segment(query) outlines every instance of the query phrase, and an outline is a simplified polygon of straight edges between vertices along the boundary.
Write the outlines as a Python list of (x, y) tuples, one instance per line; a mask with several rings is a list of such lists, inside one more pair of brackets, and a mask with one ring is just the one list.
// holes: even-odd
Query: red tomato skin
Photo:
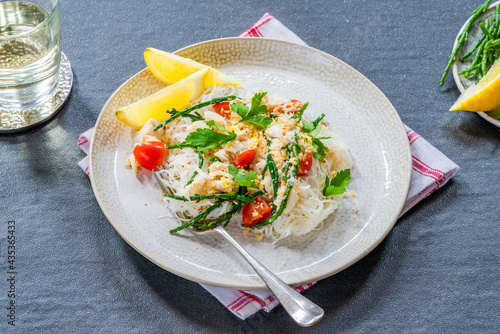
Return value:
[(278, 108), (274, 110), (274, 114), (281, 114), (285, 108), (294, 108), (290, 110), (289, 109), (288, 114), (294, 114), (294, 115), (302, 108), (303, 104), (299, 101), (295, 99), (292, 99), (292, 100), (286, 103), (281, 104)]
[(300, 161), (298, 169), (298, 176), (302, 176), (307, 175), (310, 170), (311, 170), (313, 162), (313, 158), (311, 153), (307, 153), (303, 155)]
[(243, 224), (246, 226), (253, 226), (257, 224), (262, 222), (271, 216), (271, 209), (265, 200), (259, 197), (255, 198), (255, 203), (247, 203), (242, 211)]
[(148, 170), (155, 170), (157, 166), (161, 166), (166, 150), (165, 145), (161, 142), (150, 141), (146, 141), (135, 146), (133, 153), (136, 161), (140, 166)]
[(215, 112), (221, 116), (225, 117), (229, 117), (231, 114), (230, 103), (229, 101), (225, 101), (213, 105)]
[(252, 162), (254, 158), (255, 153), (255, 149), (250, 149), (241, 153), (235, 158), (234, 162), (235, 166), (241, 169), (246, 169)]

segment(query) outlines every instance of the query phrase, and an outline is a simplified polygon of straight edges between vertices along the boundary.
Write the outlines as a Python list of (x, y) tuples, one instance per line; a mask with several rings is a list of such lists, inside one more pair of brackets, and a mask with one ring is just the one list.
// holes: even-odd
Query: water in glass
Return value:
[(45, 1), (50, 12), (40, 4), (22, 1), (0, 2), (0, 105), (3, 109), (12, 110), (26, 109), (38, 105), (50, 96), (57, 84), (61, 53), (60, 52), (60, 26), (59, 7), (57, 1)]

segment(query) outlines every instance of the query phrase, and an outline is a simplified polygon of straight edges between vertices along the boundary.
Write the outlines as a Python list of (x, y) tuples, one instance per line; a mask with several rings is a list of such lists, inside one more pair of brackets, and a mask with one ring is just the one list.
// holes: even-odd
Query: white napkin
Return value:
[[(400, 216), (405, 213), (420, 201), (439, 188), (452, 178), (459, 169), (457, 165), (415, 132), (405, 125), (411, 149), (413, 164), (413, 170), (408, 198)], [(245, 319), (256, 312), (262, 309), (269, 312), (280, 303), (269, 290), (237, 290), (200, 284), (240, 319)], [(303, 41), (270, 14), (266, 13), (256, 24), (238, 37), (264, 37), (288, 41), (303, 45), (307, 45)], [(94, 128), (91, 128), (82, 134), (78, 140), (78, 144), (83, 151), (88, 154), (91, 139)], [(89, 175), (88, 155), (78, 164)], [(317, 282), (315, 282), (295, 287), (298, 292), (304, 292)]]

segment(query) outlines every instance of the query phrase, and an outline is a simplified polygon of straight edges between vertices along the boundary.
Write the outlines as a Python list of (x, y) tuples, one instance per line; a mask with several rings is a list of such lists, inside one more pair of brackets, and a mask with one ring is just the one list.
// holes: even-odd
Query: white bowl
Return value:
[[(487, 10), (478, 17), (470, 29), (468, 40), (463, 43), (460, 50), (457, 55), (457, 60), (453, 63), (452, 68), (454, 80), (461, 93), (462, 93), (469, 87), (476, 83), (476, 80), (470, 80), (464, 76), (458, 74), (465, 69), (473, 62), (474, 54), (463, 61), (459, 59), (475, 46), (478, 40), (482, 35), (483, 33), (478, 24), (482, 22), (486, 19), (491, 19), (495, 13), (495, 8), (497, 4), (500, 4), (500, 0), (490, 5)], [(477, 112), (477, 114), (490, 123), (500, 127), (500, 120), (491, 116), (485, 112)], [(469, 21), (470, 17), (464, 24), (457, 35), (453, 48), (454, 51), (458, 42), (458, 38)]]

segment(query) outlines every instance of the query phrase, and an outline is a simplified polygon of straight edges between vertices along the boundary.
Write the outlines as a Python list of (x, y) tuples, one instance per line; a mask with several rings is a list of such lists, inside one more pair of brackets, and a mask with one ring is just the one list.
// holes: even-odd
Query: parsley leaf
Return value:
[(267, 95), (267, 91), (262, 93), (257, 93), (253, 96), (250, 110), (248, 114), (247, 113), (247, 117), (251, 117), (259, 115), (264, 113), (267, 112), (267, 107), (264, 105), (260, 105), (262, 104), (262, 100), (265, 95)]
[(271, 124), (273, 120), (269, 117), (263, 116), (258, 116), (251, 118), (246, 120), (246, 121), (259, 126), (265, 129), (266, 128)]
[(256, 172), (252, 170), (248, 171), (242, 169), (238, 169), (237, 167), (230, 165), (228, 167), (229, 173), (233, 176), (233, 180), (241, 186), (247, 187), (260, 188), (255, 184), (254, 180), (258, 177)]
[(321, 123), (320, 125), (321, 120), (325, 117), (325, 114), (323, 114), (313, 122), (309, 122), (305, 120), (301, 121), (303, 125), (302, 130), (307, 133), (312, 137), (314, 138), (315, 137), (320, 133), (321, 129)]
[(246, 117), (246, 116), (249, 111), (249, 107), (243, 104), (230, 104), (230, 107), (232, 111), (236, 112), (239, 116), (243, 118)]
[(308, 134), (314, 130), (314, 128), (315, 128), (313, 123), (306, 120), (302, 120), (302, 125), (303, 123), (302, 130), (303, 132), (308, 133)]
[(313, 131), (312, 132), (311, 131), (309, 135), (314, 138), (315, 137), (320, 133), (321, 129), (321, 125), (317, 125)]
[(226, 132), (230, 134), (235, 134), (231, 132), (218, 124), (213, 120), (210, 121), (206, 122), (207, 125), (212, 127), (216, 127), (218, 130)]
[(231, 110), (238, 114), (242, 118), (239, 122), (245, 121), (256, 125), (261, 127), (265, 129), (272, 123), (272, 118), (264, 116), (258, 116), (267, 112), (267, 108), (265, 105), (261, 105), (262, 103), (262, 98), (268, 93), (264, 92), (262, 93), (258, 93), (253, 96), (251, 105), (250, 109), (248, 106), (240, 104), (231, 104), (230, 106)]
[(312, 145), (313, 147), (316, 151), (313, 155), (317, 160), (322, 161), (323, 161), (326, 155), (326, 151), (327, 153), (329, 150), (322, 142), (319, 138), (313, 138), (312, 141)]
[(201, 152), (207, 150), (223, 146), (235, 140), (236, 138), (236, 134), (227, 130), (223, 127), (219, 125), (213, 120), (205, 123), (209, 126), (212, 126), (222, 131), (229, 133), (229, 135), (223, 134), (215, 131), (211, 129), (204, 128), (198, 129), (194, 132), (190, 133), (186, 138), (185, 141), (179, 144), (171, 145), (167, 146), (168, 149), (180, 148), (189, 147), (194, 148), (197, 152)]
[(351, 174), (350, 169), (346, 169), (337, 173), (330, 181), (327, 175), (326, 177), (325, 184), (323, 190), (323, 196), (339, 195), (345, 192), (347, 186), (350, 182), (351, 178)]
[(321, 131), (321, 126), (320, 121), (326, 116), (323, 114), (312, 122), (306, 120), (302, 120), (302, 131), (306, 133), (312, 137), (312, 145), (316, 152), (312, 155), (320, 161), (323, 161), (326, 155), (329, 150), (321, 141), (321, 139), (327, 139), (330, 137), (325, 137), (315, 138)]

